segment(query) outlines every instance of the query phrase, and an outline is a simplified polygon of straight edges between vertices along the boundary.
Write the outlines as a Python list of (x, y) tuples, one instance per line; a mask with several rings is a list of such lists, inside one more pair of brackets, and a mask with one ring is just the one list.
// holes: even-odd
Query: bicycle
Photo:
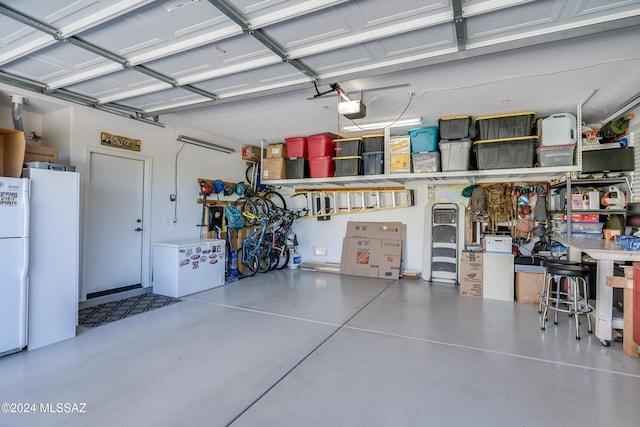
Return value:
[(243, 212), (243, 216), (249, 216), (254, 223), (259, 219), (259, 227), (251, 231), (247, 237), (243, 240), (241, 250), (242, 257), (241, 261), (247, 268), (248, 272), (242, 274), (242, 277), (249, 277), (253, 276), (258, 272), (267, 272), (272, 264), (271, 257), (272, 248), (270, 242), (264, 238), (269, 224), (269, 220), (268, 216), (257, 216), (247, 212)]

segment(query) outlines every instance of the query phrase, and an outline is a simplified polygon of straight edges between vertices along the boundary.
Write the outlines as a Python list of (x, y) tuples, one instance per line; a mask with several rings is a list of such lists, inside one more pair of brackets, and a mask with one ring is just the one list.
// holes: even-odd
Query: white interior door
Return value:
[(90, 153), (86, 219), (84, 231), (83, 285), (84, 293), (90, 297), (92, 293), (111, 290), (142, 283), (143, 222), (145, 165), (143, 160), (96, 152)]

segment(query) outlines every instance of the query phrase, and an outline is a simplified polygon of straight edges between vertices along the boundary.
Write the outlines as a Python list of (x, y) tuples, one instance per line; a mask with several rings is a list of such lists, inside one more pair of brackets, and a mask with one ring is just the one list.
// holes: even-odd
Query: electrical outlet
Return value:
[(313, 250), (313, 252), (315, 256), (327, 256), (327, 248), (325, 247), (315, 247), (314, 245)]

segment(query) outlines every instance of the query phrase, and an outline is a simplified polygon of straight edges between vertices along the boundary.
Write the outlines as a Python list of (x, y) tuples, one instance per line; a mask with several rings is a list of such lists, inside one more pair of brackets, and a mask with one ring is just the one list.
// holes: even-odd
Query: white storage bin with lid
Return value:
[(540, 146), (558, 146), (574, 144), (576, 143), (576, 118), (573, 114), (567, 113), (558, 113), (539, 120), (538, 125), (538, 135), (540, 138)]
[(462, 139), (460, 140), (441, 140), (439, 144), (441, 164), (442, 171), (458, 171), (469, 170), (471, 139)]
[(569, 166), (573, 165), (574, 153), (575, 144), (570, 144), (568, 145), (542, 146), (537, 147), (536, 150), (538, 165), (542, 167), (565, 166)]

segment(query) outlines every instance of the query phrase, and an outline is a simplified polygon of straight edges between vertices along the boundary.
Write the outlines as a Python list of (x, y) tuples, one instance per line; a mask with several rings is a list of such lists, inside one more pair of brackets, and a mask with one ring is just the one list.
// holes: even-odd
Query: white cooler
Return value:
[(202, 239), (198, 240), (187, 240), (154, 243), (153, 260), (153, 293), (174, 297), (180, 297), (224, 285), (225, 281), (225, 241), (220, 239)]

